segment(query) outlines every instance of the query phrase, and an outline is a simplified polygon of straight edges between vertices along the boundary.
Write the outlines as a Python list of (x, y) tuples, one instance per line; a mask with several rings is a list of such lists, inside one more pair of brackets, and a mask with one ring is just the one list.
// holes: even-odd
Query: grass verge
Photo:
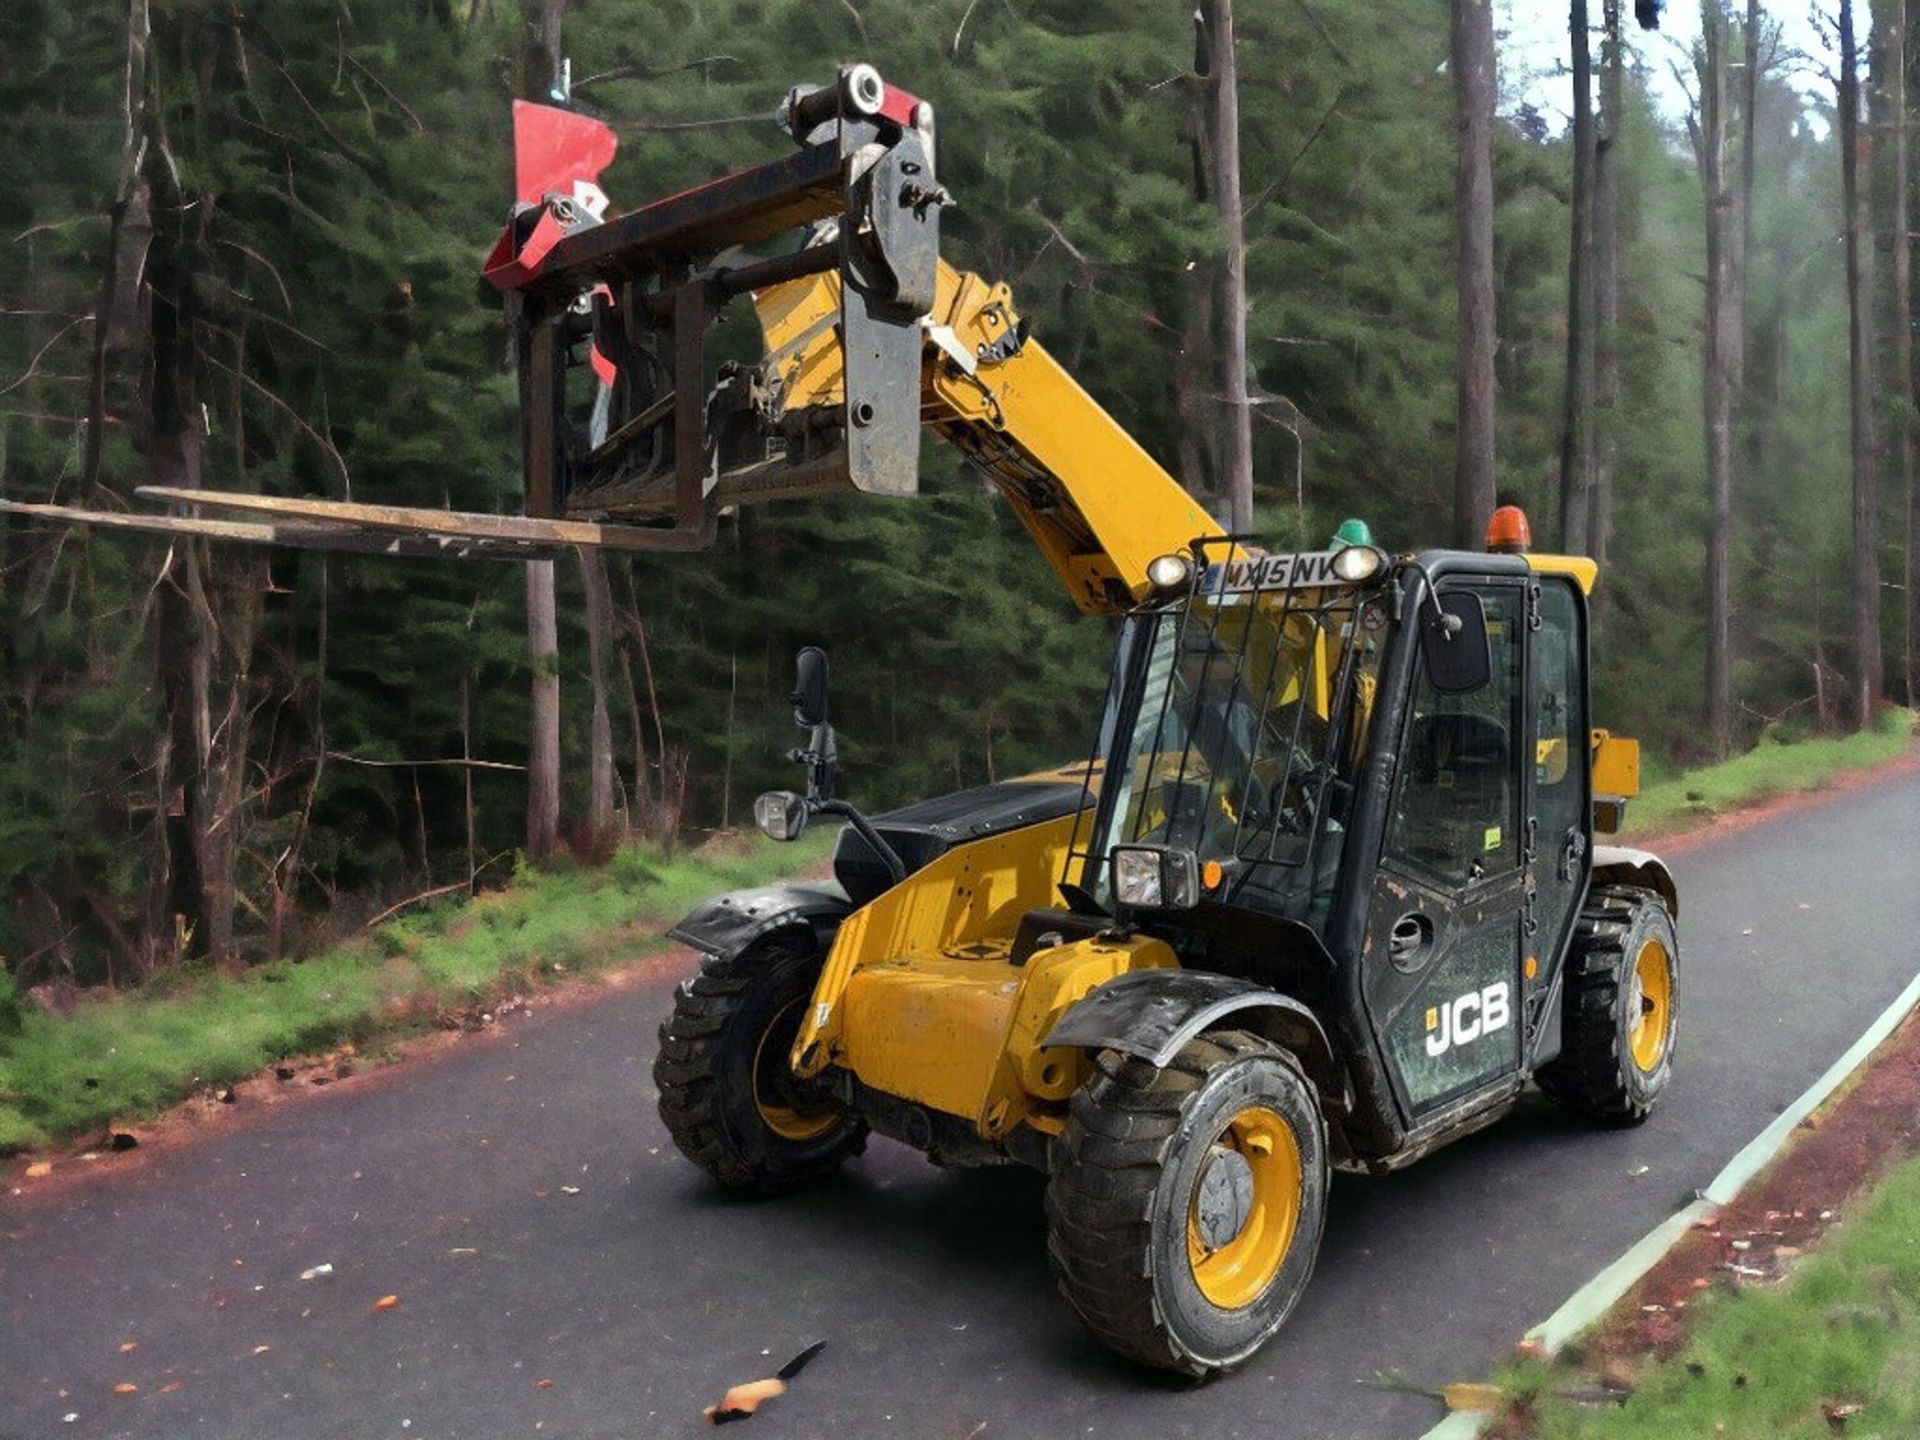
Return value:
[(1567, 1362), (1524, 1361), (1500, 1380), (1534, 1440), (1667, 1440), (1681, 1436), (1777, 1437), (1781, 1440), (1814, 1440), (1835, 1435), (1893, 1437), (1920, 1434), (1920, 1159), (1902, 1165), (1862, 1200), (1858, 1215), (1838, 1230), (1779, 1288), (1703, 1292), (1688, 1341), (1677, 1355), (1644, 1366), (1625, 1405), (1596, 1408), (1566, 1400), (1561, 1392), (1579, 1383), (1581, 1371)]
[(1724, 762), (1649, 782), (1628, 806), (1628, 835), (1671, 831), (1775, 796), (1821, 788), (1841, 775), (1898, 758), (1912, 746), (1916, 718), (1913, 712), (1895, 707), (1881, 712), (1873, 726), (1845, 737), (1792, 740), (1771, 731), (1754, 749)]
[(166, 977), (134, 991), (84, 1003), (68, 1018), (31, 1007), (8, 1008), (0, 1032), (0, 1154), (99, 1130), (113, 1121), (146, 1117), (207, 1087), (230, 1084), (282, 1059), (419, 1032), (443, 1015), (526, 987), (556, 973), (585, 974), (666, 948), (665, 929), (713, 892), (763, 883), (822, 862), (832, 848), (831, 826), (782, 847), (756, 837), (740, 855), (686, 854), (668, 856), (636, 846), (621, 850), (605, 868), (525, 872), (502, 890), (416, 912), (308, 960), (268, 963), (231, 978), (204, 973)]

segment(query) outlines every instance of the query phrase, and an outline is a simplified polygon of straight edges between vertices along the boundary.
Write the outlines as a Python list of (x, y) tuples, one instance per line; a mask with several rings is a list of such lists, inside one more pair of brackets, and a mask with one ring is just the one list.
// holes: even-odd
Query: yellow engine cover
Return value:
[(839, 1065), (876, 1090), (968, 1120), (986, 1139), (997, 1140), (1024, 1121), (1056, 1129), (1058, 1108), (1081, 1080), (1085, 1061), (1076, 1051), (1043, 1049), (1039, 1043), (1069, 1006), (1103, 982), (1135, 969), (1174, 967), (1178, 962), (1169, 945), (1150, 937), (1086, 938), (1037, 950), (1022, 966), (1011, 964), (1012, 941), (1025, 914), (1057, 902), (1056, 887), (1076, 820), (1074, 815), (955, 847), (844, 921), (791, 1054), (796, 1071), (806, 1076)]

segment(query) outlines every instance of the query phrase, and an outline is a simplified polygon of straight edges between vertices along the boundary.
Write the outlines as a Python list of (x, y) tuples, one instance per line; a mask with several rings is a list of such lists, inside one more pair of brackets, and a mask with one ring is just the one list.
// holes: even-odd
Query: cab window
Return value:
[(1489, 684), (1464, 696), (1437, 693), (1418, 666), (1385, 856), (1457, 888), (1511, 871), (1517, 865), (1519, 852), (1517, 748), (1524, 738), (1521, 675), (1523, 598), (1516, 587), (1490, 585), (1482, 589), (1492, 661)]

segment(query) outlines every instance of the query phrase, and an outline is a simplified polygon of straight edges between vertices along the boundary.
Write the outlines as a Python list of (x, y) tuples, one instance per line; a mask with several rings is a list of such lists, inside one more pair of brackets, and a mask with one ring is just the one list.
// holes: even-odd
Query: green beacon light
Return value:
[(1350, 546), (1373, 546), (1374, 542), (1369, 525), (1359, 518), (1348, 518), (1339, 525), (1333, 536), (1334, 548), (1338, 549)]

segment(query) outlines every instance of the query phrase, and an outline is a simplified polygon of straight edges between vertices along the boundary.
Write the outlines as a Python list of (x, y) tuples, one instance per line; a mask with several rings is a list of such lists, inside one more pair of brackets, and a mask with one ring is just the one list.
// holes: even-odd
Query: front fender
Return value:
[(707, 900), (667, 933), (670, 938), (715, 956), (735, 956), (769, 935), (788, 930), (804, 932), (818, 944), (824, 954), (840, 924), (853, 907), (845, 892), (831, 881), (816, 885), (779, 884), (725, 893)]
[(1347, 1087), (1322, 1024), (1301, 1002), (1248, 980), (1217, 974), (1174, 969), (1132, 972), (1106, 982), (1069, 1007), (1043, 1041), (1044, 1046), (1118, 1050), (1164, 1068), (1188, 1041), (1235, 1016), (1235, 1028), (1248, 1028), (1295, 1054), (1327, 1104), (1345, 1107)]

